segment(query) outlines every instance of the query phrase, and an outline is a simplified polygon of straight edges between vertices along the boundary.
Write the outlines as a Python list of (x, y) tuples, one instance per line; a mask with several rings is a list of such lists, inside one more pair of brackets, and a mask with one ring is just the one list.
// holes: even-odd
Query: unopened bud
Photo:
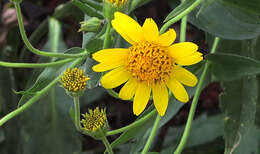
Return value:
[(77, 31), (79, 32), (83, 32), (81, 31), (86, 32), (98, 32), (102, 26), (102, 22), (99, 18), (95, 17), (90, 18), (89, 20), (80, 22), (81, 26), (79, 30)]
[(82, 114), (83, 118), (81, 121), (81, 122), (86, 133), (94, 138), (99, 139), (105, 136), (105, 135), (108, 130), (108, 124), (106, 114), (104, 109), (99, 109), (99, 107), (98, 107), (93, 110), (89, 109), (89, 113)]

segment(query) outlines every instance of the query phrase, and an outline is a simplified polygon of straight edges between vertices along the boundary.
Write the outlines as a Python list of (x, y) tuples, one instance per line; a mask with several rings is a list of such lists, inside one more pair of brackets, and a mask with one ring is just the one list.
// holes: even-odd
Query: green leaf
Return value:
[(248, 137), (249, 133), (254, 125), (255, 116), (256, 108), (257, 94), (258, 96), (257, 87), (257, 81), (255, 76), (248, 76), (239, 80), (235, 80), (231, 82), (223, 82), (222, 85), (224, 92), (220, 99), (221, 105), (225, 115), (224, 128), (225, 149), (225, 153), (241, 153), (241, 147), (251, 146), (243, 153), (256, 153), (257, 147), (249, 144), (245, 141)]
[(61, 26), (59, 22), (59, 21), (52, 17), (50, 17), (49, 20), (49, 40), (51, 45), (50, 50), (50, 51), (54, 52), (58, 52), (56, 51), (58, 50), (61, 38)]
[(103, 4), (93, 0), (80, 0), (84, 3), (85, 3), (91, 7), (97, 10), (102, 12), (103, 6), (102, 7)]
[(200, 29), (209, 33), (215, 36), (217, 36), (226, 39), (232, 39), (237, 40), (248, 39), (257, 37), (260, 33), (260, 22), (258, 18), (258, 16), (249, 14), (246, 12), (244, 12), (239, 9), (233, 8), (226, 6), (221, 3), (214, 1), (204, 9), (200, 10), (200, 8), (197, 8), (189, 14), (188, 19), (191, 23)]
[(258, 0), (220, 0), (223, 2), (228, 5), (239, 8), (254, 14), (260, 15), (260, 1)]
[(22, 147), (22, 153), (30, 154), (63, 153), (75, 153), (81, 151), (81, 142), (80, 137), (74, 126), (72, 119), (70, 117), (69, 110), (73, 104), (73, 99), (67, 95), (61, 87), (57, 87), (49, 92), (45, 98), (40, 100), (28, 110), (21, 115), (20, 116), (20, 123), (22, 123), (23, 136), (21, 139), (20, 143)]
[[(2, 117), (12, 111), (12, 110), (16, 108), (16, 106), (18, 99), (17, 95), (14, 94), (12, 90), (13, 89), (15, 88), (15, 83), (16, 83), (12, 75), (13, 75), (12, 69), (6, 68), (0, 68), (0, 102), (1, 106), (0, 117)], [(21, 135), (20, 127), (19, 118), (15, 118), (8, 121), (5, 125), (0, 128), (0, 153), (3, 154), (15, 153), (19, 153), (21, 147), (19, 142), (16, 142), (19, 140), (19, 136)]]
[[(256, 106), (255, 125), (256, 123), (257, 128), (260, 129), (260, 90), (258, 90), (258, 98)], [(260, 36), (259, 37), (254, 40), (253, 39), (252, 47), (253, 47), (256, 59), (260, 60)], [(258, 85), (258, 89), (260, 86), (260, 75), (257, 75)], [(260, 152), (260, 149), (259, 150)]]
[(260, 73), (260, 61), (258, 61), (248, 57), (238, 55), (225, 53), (217, 53), (215, 54), (210, 54), (206, 56), (206, 59), (212, 62), (211, 65), (211, 69), (216, 77), (220, 80), (223, 81), (229, 81), (243, 77), (249, 75), (255, 75), (259, 73)]
[(88, 52), (92, 53), (97, 52), (97, 51), (102, 49), (103, 45), (103, 41), (104, 42), (102, 39), (98, 39), (96, 38), (92, 40), (91, 40), (86, 44), (86, 48)]
[(91, 17), (97, 17), (101, 19), (102, 19), (104, 18), (101, 12), (91, 7), (87, 4), (85, 2), (85, 4), (78, 0), (72, 0), (72, 4), (73, 4), (79, 8), (83, 13)]
[(172, 10), (165, 19), (164, 22), (166, 22), (173, 18), (185, 10), (196, 1), (194, 0), (185, 0), (185, 1)]

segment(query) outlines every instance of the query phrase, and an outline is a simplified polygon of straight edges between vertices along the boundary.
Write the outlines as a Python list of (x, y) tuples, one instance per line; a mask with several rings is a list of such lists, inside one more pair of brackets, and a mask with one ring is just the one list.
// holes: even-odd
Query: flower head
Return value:
[(86, 81), (90, 79), (85, 75), (83, 70), (82, 69), (74, 68), (72, 69), (68, 68), (64, 73), (61, 78), (61, 81), (63, 86), (67, 91), (71, 93), (75, 93), (83, 91), (86, 87)]
[(127, 5), (127, 4), (129, 0), (104, 0), (103, 12), (104, 16), (108, 19), (109, 23), (114, 17), (114, 13), (118, 11), (122, 11), (126, 9)]
[(130, 17), (122, 13), (116, 12), (114, 20), (112, 20), (112, 24), (115, 30), (128, 42), (133, 45), (126, 49), (122, 48), (106, 49), (97, 52), (93, 54), (93, 58), (100, 63), (94, 66), (93, 70), (97, 72), (111, 71), (105, 74), (101, 79), (101, 83), (104, 88), (114, 88), (122, 84), (124, 84), (119, 93), (119, 97), (125, 100), (133, 98), (133, 111), (135, 115), (139, 115), (145, 108), (152, 92), (155, 107), (161, 117), (165, 114), (168, 104), (168, 89), (172, 92), (176, 99), (182, 102), (187, 102), (189, 97), (183, 85), (190, 86), (195, 86), (197, 82), (197, 77), (183, 67), (197, 63), (203, 60), (202, 54), (198, 51), (198, 46), (191, 42), (186, 42), (171, 44), (175, 41), (176, 33), (173, 29), (169, 29), (166, 33), (160, 35), (156, 23), (150, 18), (146, 19), (142, 27), (134, 20)]
[(88, 132), (93, 136), (98, 138), (98, 136), (102, 136), (106, 130), (108, 126), (107, 121), (106, 115), (104, 109), (99, 109), (99, 107), (98, 107), (93, 110), (89, 109), (89, 113), (87, 113), (83, 114), (84, 119), (81, 120), (82, 126), (83, 124), (83, 129), (84, 129)]

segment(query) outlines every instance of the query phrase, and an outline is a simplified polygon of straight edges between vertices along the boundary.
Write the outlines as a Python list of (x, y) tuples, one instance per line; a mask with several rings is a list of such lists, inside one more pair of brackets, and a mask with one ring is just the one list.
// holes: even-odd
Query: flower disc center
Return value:
[(129, 54), (127, 58), (127, 62), (126, 66), (127, 70), (131, 73), (131, 75), (139, 81), (145, 82), (149, 84), (158, 82), (163, 81), (165, 81), (169, 76), (172, 70), (173, 66), (173, 60), (168, 54), (168, 49), (154, 43), (146, 42), (142, 42), (138, 44), (130, 47), (129, 50)]

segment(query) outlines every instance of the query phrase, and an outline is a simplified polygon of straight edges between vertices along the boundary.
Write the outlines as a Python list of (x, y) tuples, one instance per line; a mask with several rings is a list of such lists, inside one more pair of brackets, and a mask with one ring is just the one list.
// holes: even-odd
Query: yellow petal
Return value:
[(163, 116), (165, 114), (168, 104), (168, 91), (165, 85), (166, 84), (155, 84), (154, 86), (153, 84), (152, 90), (153, 98), (155, 107), (157, 110), (160, 116)]
[(202, 53), (198, 52), (196, 52), (188, 56), (182, 58), (176, 59), (175, 63), (176, 62), (178, 64), (185, 66), (192, 65), (197, 63), (203, 60), (203, 58)]
[(114, 61), (106, 62), (95, 65), (92, 67), (93, 71), (98, 72), (103, 72), (116, 68), (120, 66), (125, 65), (125, 59), (120, 59), (122, 60)]
[(169, 88), (175, 97), (175, 98), (181, 102), (188, 102), (189, 98), (189, 97), (185, 89), (182, 84), (178, 82), (175, 78), (171, 78), (168, 82), (167, 80), (167, 84), (166, 82), (168, 88)]
[(134, 94), (135, 94), (137, 85), (137, 81), (136, 80), (131, 78), (132, 79), (129, 79), (127, 83), (123, 86), (119, 93), (119, 97), (124, 100), (131, 100), (129, 99), (133, 98)]
[(142, 31), (142, 27), (133, 19), (127, 15), (119, 12), (117, 12), (113, 15), (115, 16), (114, 20), (111, 21), (113, 27), (125, 40), (131, 44), (135, 44), (143, 40)]
[(198, 46), (195, 44), (191, 42), (182, 42), (180, 43), (176, 43), (171, 46), (167, 49), (169, 49), (169, 54), (175, 59), (179, 59), (183, 57), (189, 56), (190, 55), (198, 50)]
[(179, 66), (174, 65), (173, 72), (172, 71), (172, 76), (180, 82), (185, 85), (193, 87), (196, 85), (198, 80), (197, 77), (187, 70), (186, 69)]
[(159, 36), (158, 41), (159, 44), (163, 46), (169, 46), (175, 41), (176, 37), (176, 33), (174, 29), (169, 29), (168, 31)]
[(149, 100), (151, 91), (151, 87), (146, 85), (147, 84), (139, 83), (136, 90), (135, 97), (134, 95), (133, 110), (134, 114), (138, 116), (139, 115), (142, 113), (146, 106)]
[(109, 89), (114, 88), (122, 84), (128, 80), (130, 76), (129, 75), (124, 66), (120, 67), (119, 67), (111, 71), (104, 75), (101, 79), (101, 83), (104, 88)]
[(117, 61), (123, 59), (128, 55), (128, 49), (120, 48), (114, 48), (112, 49), (104, 49), (97, 52), (93, 54), (92, 53), (92, 58), (99, 62), (101, 62), (114, 61), (112, 60)]
[(152, 18), (147, 18), (144, 23), (142, 28), (143, 30), (143, 35), (146, 41), (153, 41), (157, 42), (159, 34), (158, 28), (157, 25)]

